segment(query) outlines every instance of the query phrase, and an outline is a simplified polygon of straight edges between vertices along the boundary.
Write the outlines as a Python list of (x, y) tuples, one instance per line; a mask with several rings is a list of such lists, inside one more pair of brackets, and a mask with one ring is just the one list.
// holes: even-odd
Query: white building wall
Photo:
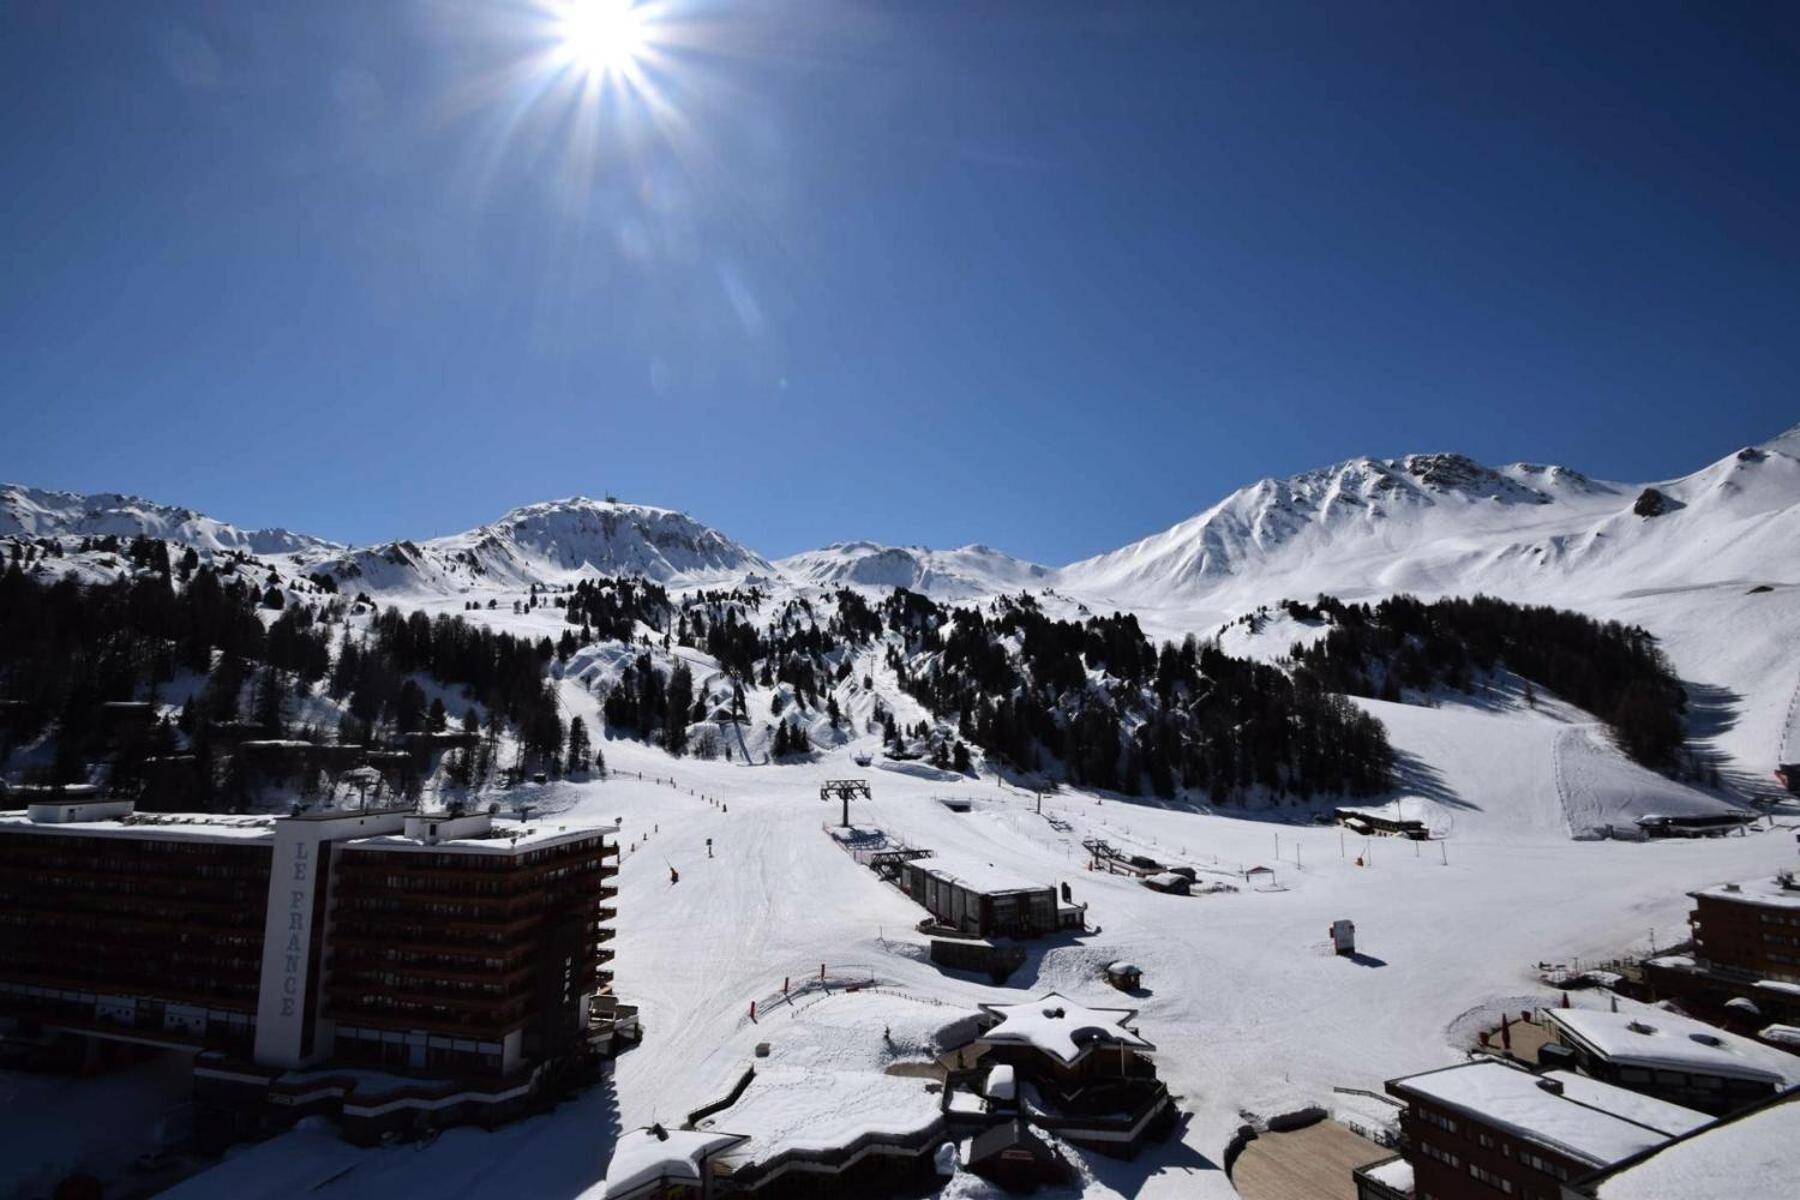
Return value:
[(399, 832), (405, 823), (403, 813), (360, 813), (328, 818), (286, 817), (276, 820), (253, 1057), (258, 1064), (295, 1068), (325, 1056), (331, 1040), (329, 1028), (315, 1026), (315, 1039), (311, 1054), (302, 1054), (308, 984), (312, 966), (309, 953), (316, 893), (322, 874), (320, 869), (333, 841)]

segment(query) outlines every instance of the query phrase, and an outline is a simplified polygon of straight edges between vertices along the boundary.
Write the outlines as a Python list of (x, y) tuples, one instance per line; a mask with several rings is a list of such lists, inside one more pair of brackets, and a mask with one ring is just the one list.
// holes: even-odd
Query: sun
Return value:
[(646, 49), (647, 33), (644, 11), (634, 0), (568, 0), (562, 11), (559, 29), (563, 54), (571, 64), (587, 72), (608, 75), (629, 73)]

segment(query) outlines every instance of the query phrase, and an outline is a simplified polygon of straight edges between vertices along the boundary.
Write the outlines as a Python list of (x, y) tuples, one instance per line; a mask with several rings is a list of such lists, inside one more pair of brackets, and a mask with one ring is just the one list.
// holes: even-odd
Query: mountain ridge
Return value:
[(1651, 580), (1697, 571), (1728, 579), (1775, 555), (1772, 540), (1800, 536), (1800, 424), (1763, 443), (1741, 449), (1682, 477), (1639, 484), (1596, 479), (1567, 466), (1520, 461), (1493, 468), (1455, 451), (1356, 457), (1284, 478), (1265, 477), (1237, 489), (1187, 519), (1113, 550), (1062, 566), (1033, 563), (978, 542), (950, 550), (849, 540), (773, 560), (678, 510), (579, 495), (517, 506), (489, 523), (442, 537), (352, 547), (282, 529), (246, 530), (190, 509), (112, 493), (85, 494), (0, 485), (0, 533), (25, 537), (147, 534), (208, 549), (285, 558), (306, 575), (322, 572), (363, 590), (449, 594), (477, 587), (564, 583), (586, 576), (636, 575), (674, 586), (761, 581), (820, 587), (906, 588), (952, 601), (1012, 591), (1055, 588), (1090, 603), (1151, 607), (1217, 597), (1221, 609), (1272, 599), (1268, 582), (1290, 593), (1461, 589), (1484, 586), (1530, 591), (1541, 581), (1569, 579), (1599, 568), (1641, 571)]

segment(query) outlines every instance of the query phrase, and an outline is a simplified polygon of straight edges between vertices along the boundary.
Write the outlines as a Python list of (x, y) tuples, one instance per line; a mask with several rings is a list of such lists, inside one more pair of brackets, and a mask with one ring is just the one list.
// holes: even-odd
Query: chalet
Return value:
[[(1155, 1048), (1129, 1025), (1135, 1009), (1089, 1008), (1053, 992), (1037, 1000), (1011, 1005), (983, 1004), (982, 1030), (958, 1058), (975, 1062), (951, 1072), (945, 1086), (944, 1105), (953, 1130), (973, 1131), (1018, 1116), (1068, 1142), (1115, 1156), (1132, 1157), (1148, 1139), (1164, 1137), (1175, 1121), (1174, 1105), (1150, 1058)], [(1017, 1103), (1020, 1089), (1029, 1083), (1033, 1100), (1027, 1111)]]
[(1347, 806), (1334, 809), (1334, 820), (1359, 835), (1397, 836), (1417, 840), (1427, 840), (1430, 836), (1424, 801), (1414, 797), (1403, 797), (1387, 804), (1375, 806)]
[(1518, 1200), (1559, 1200), (1562, 1184), (1668, 1142), (1707, 1123), (1706, 1115), (1566, 1071), (1552, 1071), (1541, 1076), (1500, 1060), (1480, 1059), (1387, 1082), (1386, 1091), (1406, 1105), (1401, 1120), (1403, 1155), (1357, 1168), (1352, 1174), (1359, 1200), (1407, 1200), (1429, 1196), (1437, 1200), (1482, 1200), (1503, 1195)]
[(1193, 880), (1184, 875), (1169, 871), (1162, 871), (1154, 874), (1144, 876), (1139, 880), (1143, 886), (1152, 890), (1175, 895), (1189, 895)]
[(1034, 937), (1053, 932), (1064, 924), (1055, 888), (971, 857), (933, 855), (900, 863), (898, 879), (903, 890), (949, 930), (973, 937)]
[(1653, 838), (1684, 837), (1716, 837), (1742, 830), (1757, 819), (1757, 813), (1711, 813), (1705, 814), (1665, 815), (1649, 814), (1637, 818), (1636, 825), (1645, 836)]
[(1792, 1089), (1744, 1111), (1718, 1120), (1565, 1185), (1561, 1200), (1644, 1200), (1648, 1198), (1679, 1197), (1683, 1200), (1771, 1200), (1792, 1194), (1795, 1173), (1793, 1148), (1800, 1144), (1800, 1089)]
[(1567, 1062), (1593, 1078), (1715, 1115), (1735, 1111), (1800, 1083), (1800, 1057), (1669, 1011), (1655, 1010), (1635, 1014), (1585, 1009), (1550, 1009), (1545, 1012), (1558, 1041), (1539, 1050), (1539, 1061)]

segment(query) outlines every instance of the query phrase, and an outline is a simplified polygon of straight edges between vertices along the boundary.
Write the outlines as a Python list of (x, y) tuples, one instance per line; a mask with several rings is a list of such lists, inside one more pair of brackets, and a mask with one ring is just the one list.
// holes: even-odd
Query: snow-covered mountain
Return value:
[(84, 494), (5, 484), (0, 486), (0, 536), (44, 537), (83, 536), (151, 536), (212, 551), (235, 551), (263, 555), (338, 548), (332, 542), (279, 528), (246, 530), (187, 508), (171, 506), (137, 497), (111, 493)]
[(1052, 568), (1021, 560), (986, 545), (974, 544), (951, 550), (934, 550), (919, 546), (895, 547), (864, 541), (841, 543), (778, 560), (775, 565), (783, 575), (796, 582), (828, 586), (848, 584), (872, 587), (902, 587), (943, 600), (956, 600), (1053, 585), (1056, 573)]
[(323, 555), (299, 554), (294, 561), (308, 572), (323, 571), (358, 589), (381, 592), (454, 592), (477, 587), (523, 587), (533, 583), (559, 583), (592, 576), (640, 576), (662, 583), (688, 586), (772, 577), (776, 570), (760, 555), (684, 514), (661, 508), (579, 496), (516, 508), (496, 521), (459, 534), (421, 542), (405, 541)]
[(1780, 578), (1800, 525), (1800, 432), (1791, 432), (1758, 447), (1746, 448), (1688, 476), (1647, 485), (1595, 481), (1569, 468), (1518, 463), (1491, 469), (1457, 454), (1422, 454), (1393, 459), (1360, 458), (1284, 480), (1267, 479), (1239, 490), (1186, 522), (1115, 551), (1063, 568), (1060, 584), (1076, 595), (1112, 603), (1154, 606), (1212, 600), (1220, 612), (1287, 595), (1498, 590), (1506, 594), (1564, 598), (1629, 580), (1634, 587)]

